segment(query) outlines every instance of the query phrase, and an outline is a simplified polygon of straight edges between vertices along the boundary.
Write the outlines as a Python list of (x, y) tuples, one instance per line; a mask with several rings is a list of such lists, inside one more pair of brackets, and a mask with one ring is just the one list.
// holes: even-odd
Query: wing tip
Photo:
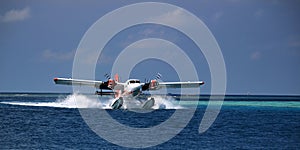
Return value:
[(56, 76), (53, 80), (56, 84), (57, 84), (57, 83), (59, 80)]

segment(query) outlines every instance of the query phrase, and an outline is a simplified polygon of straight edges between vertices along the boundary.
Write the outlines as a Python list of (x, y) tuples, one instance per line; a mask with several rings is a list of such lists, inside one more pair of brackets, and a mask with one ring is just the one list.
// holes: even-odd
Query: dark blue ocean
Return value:
[[(152, 147), (148, 147), (148, 149), (300, 149), (300, 96), (226, 96), (218, 117), (206, 132), (199, 134), (198, 129), (207, 105), (207, 101), (210, 96), (200, 96), (200, 99), (196, 99), (192, 96), (188, 96), (182, 97), (180, 106), (176, 101), (180, 95), (167, 97), (163, 102), (166, 106), (149, 112), (143, 113), (127, 110), (114, 110), (106, 109), (105, 104), (89, 100), (84, 97), (80, 97), (81, 103), (72, 103), (72, 94), (22, 93), (2, 93), (0, 96), (0, 149), (122, 149), (126, 148), (109, 142), (99, 136), (86, 124), (79, 111), (76, 107), (80, 107), (84, 109), (97, 109), (98, 112), (106, 112), (121, 124), (137, 128), (143, 128), (155, 126), (163, 122), (173, 115), (176, 110), (183, 111), (188, 111), (191, 106), (197, 105), (195, 113), (189, 123), (174, 137), (168, 141)], [(161, 135), (166, 134), (164, 130), (160, 130)], [(103, 101), (110, 99), (104, 96)], [(219, 99), (216, 95), (214, 100)]]

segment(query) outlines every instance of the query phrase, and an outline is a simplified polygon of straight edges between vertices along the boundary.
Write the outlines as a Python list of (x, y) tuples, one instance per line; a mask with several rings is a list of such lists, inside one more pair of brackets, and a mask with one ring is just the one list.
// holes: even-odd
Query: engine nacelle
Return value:
[(152, 80), (150, 81), (149, 90), (156, 90), (158, 88), (159, 82), (158, 84), (157, 80)]
[(108, 87), (112, 89), (114, 89), (115, 85), (116, 85), (115, 80), (111, 79), (109, 79), (108, 82)]

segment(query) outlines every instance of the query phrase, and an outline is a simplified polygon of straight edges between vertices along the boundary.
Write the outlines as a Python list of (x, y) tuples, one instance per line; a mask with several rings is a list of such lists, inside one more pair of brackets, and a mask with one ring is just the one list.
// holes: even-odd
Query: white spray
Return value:
[[(76, 94), (76, 93), (63, 98), (59, 98), (54, 102), (2, 102), (0, 103), (6, 104), (15, 105), (45, 107), (49, 107), (68, 108), (94, 108), (107, 109), (111, 109), (111, 104), (114, 100), (113, 98), (105, 96), (100, 96), (88, 95)], [(152, 109), (182, 109), (183, 107), (178, 104), (176, 104), (176, 101), (171, 97), (158, 96), (156, 95), (157, 96), (152, 96), (155, 100), (155, 104)], [(134, 103), (136, 108), (140, 107), (141, 108), (143, 103), (141, 103), (137, 101), (133, 102), (130, 100), (125, 100), (124, 106), (128, 107)]]

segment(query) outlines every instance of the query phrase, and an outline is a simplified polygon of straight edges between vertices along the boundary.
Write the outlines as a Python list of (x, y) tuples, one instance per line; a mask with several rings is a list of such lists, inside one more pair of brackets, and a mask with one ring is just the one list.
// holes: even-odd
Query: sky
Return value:
[[(248, 1), (238, 0), (211, 1), (207, 0), (185, 2), (184, 1), (162, 1), (174, 5), (189, 11), (203, 21), (214, 36), (219, 45), (225, 62), (227, 83), (226, 94), (269, 94), (300, 95), (300, 12), (300, 1), (292, 0), (271, 0), (267, 1), (255, 0)], [(0, 1), (0, 92), (72, 92), (72, 87), (54, 85), (53, 77), (72, 77), (72, 71), (74, 56), (78, 46), (85, 33), (95, 22), (106, 14), (121, 7), (143, 1), (79, 1), (68, 0), (64, 1), (18, 1)], [(160, 38), (172, 42), (185, 51), (195, 64), (199, 79), (205, 81), (205, 85), (201, 89), (202, 94), (211, 94), (211, 76), (207, 61), (197, 46), (184, 34), (172, 28), (154, 24), (143, 24), (125, 29), (113, 37), (106, 45), (97, 61), (96, 74), (96, 80), (105, 80), (104, 74), (111, 73), (112, 64), (118, 55), (128, 46), (138, 40), (150, 38)], [(139, 63), (132, 70), (130, 77), (142, 80), (154, 78), (157, 72), (162, 73), (162, 81), (175, 81), (179, 79), (174, 68), (165, 62), (153, 58)], [(167, 17), (170, 21), (183, 22), (185, 18), (179, 13), (171, 13)], [(131, 17), (124, 14), (123, 21)]]

